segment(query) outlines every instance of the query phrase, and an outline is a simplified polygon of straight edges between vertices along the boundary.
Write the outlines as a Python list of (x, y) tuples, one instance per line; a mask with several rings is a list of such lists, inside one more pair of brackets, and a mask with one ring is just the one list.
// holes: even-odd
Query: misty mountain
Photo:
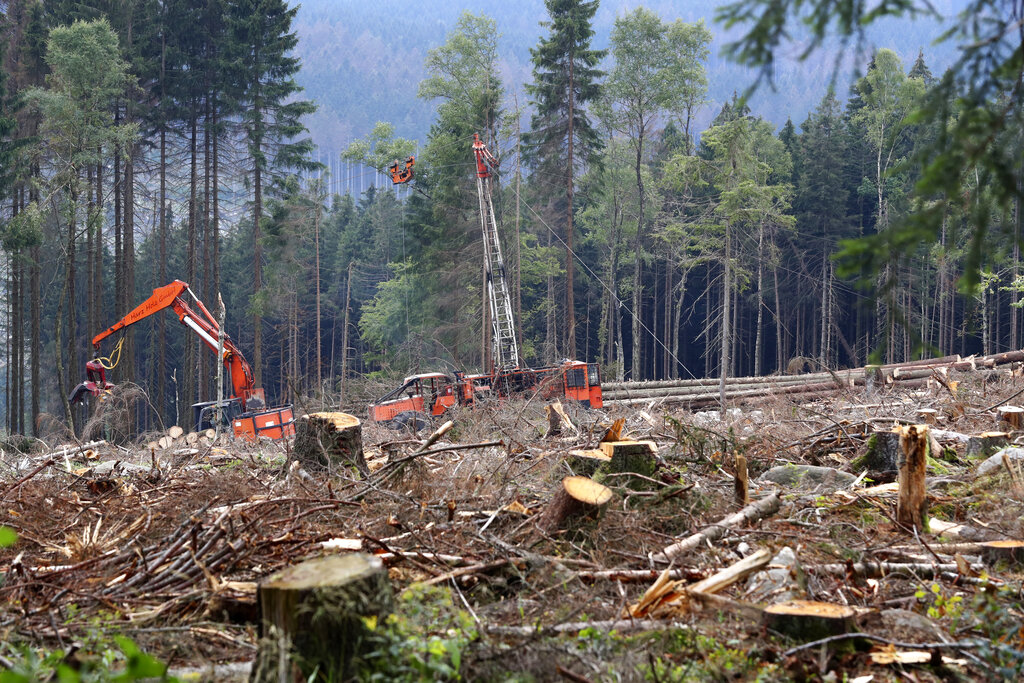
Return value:
[[(427, 51), (443, 42), (463, 10), (495, 18), (501, 35), (502, 75), (507, 94), (518, 91), (520, 102), (526, 101), (522, 85), (531, 80), (530, 50), (547, 31), (541, 24), (547, 17), (543, 0), (435, 2), (324, 0), (303, 0), (295, 24), (300, 38), (297, 53), (304, 65), (298, 77), (307, 97), (317, 102), (320, 110), (306, 120), (315, 141), (325, 153), (335, 154), (353, 139), (365, 135), (377, 120), (391, 121), (401, 136), (424, 140), (434, 117), (435, 104), (416, 97)], [(802, 48), (798, 43), (786, 47), (774, 72), (775, 92), (763, 87), (750, 102), (753, 112), (780, 126), (790, 117), (798, 126), (822, 97), (834, 73), (839, 47), (833, 44), (802, 63), (796, 59)], [(864, 69), (872, 49), (886, 47), (900, 54), (908, 70), (921, 49), (932, 72), (938, 76), (956, 57), (953, 43), (933, 44), (943, 25), (934, 19), (877, 21), (858, 57), (855, 45), (848, 48), (838, 70), (837, 91), (845, 96), (853, 68)], [(721, 58), (721, 47), (740, 34), (737, 30), (727, 32), (713, 21), (714, 5), (698, 0), (656, 0), (642, 4), (668, 20), (705, 21), (714, 35), (708, 69), (710, 101), (702, 113), (701, 128), (735, 92), (748, 88), (755, 74)], [(594, 19), (594, 47), (607, 48), (615, 18), (641, 4), (630, 0), (603, 0)], [(933, 4), (947, 17), (963, 6), (963, 0), (947, 0)]]

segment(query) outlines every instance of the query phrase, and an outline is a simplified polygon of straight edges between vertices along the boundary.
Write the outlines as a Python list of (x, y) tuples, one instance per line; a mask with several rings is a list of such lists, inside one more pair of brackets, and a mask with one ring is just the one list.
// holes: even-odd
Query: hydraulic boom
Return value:
[[(236, 436), (254, 437), (260, 435), (278, 438), (294, 434), (291, 406), (266, 409), (264, 389), (255, 386), (251, 367), (241, 352), (228, 335), (224, 334), (221, 360), (230, 378), (232, 393), (228, 410)], [(165, 309), (171, 309), (182, 323), (198, 335), (207, 347), (217, 355), (221, 333), (219, 323), (184, 281), (176, 280), (171, 283), (153, 290), (152, 295), (121, 319), (92, 339), (93, 347), (98, 350), (102, 342), (113, 334)], [(72, 395), (72, 403), (81, 400), (86, 393), (96, 394), (113, 386), (106, 382), (104, 367), (98, 359), (86, 364), (90, 382), (79, 384)], [(193, 405), (198, 429), (208, 419), (217, 402)], [(184, 297), (185, 292), (192, 297), (194, 309)]]

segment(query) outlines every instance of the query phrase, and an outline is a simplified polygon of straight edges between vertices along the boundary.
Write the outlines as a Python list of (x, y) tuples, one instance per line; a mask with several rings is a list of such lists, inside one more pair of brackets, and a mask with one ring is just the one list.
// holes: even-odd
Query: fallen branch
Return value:
[(483, 631), (491, 635), (525, 637), (554, 635), (572, 633), (576, 633), (585, 629), (593, 629), (598, 632), (606, 633), (613, 630), (623, 633), (634, 633), (639, 632), (689, 628), (689, 626), (670, 620), (638, 619), (618, 619), (614, 620), (570, 622), (548, 626), (537, 625), (533, 626), (484, 626)]
[(774, 514), (779, 510), (780, 500), (777, 492), (772, 494), (747, 506), (735, 514), (722, 520), (706, 529), (663, 549), (660, 554), (652, 556), (651, 561), (656, 562), (667, 563), (686, 552), (694, 549), (709, 541), (716, 540), (724, 535), (729, 528), (738, 526), (744, 522), (752, 523)]

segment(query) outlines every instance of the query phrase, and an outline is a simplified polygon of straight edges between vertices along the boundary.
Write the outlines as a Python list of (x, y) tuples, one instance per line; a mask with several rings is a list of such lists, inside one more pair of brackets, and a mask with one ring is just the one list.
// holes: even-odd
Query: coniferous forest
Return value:
[[(618, 13), (606, 50), (593, 45), (595, 1), (547, 0), (541, 40), (528, 48), (532, 69), (528, 83), (502, 82), (496, 20), (466, 11), (427, 53), (417, 97), (434, 108), (434, 121), (418, 140), (398, 137), (385, 107), (375, 128), (350, 143), (337, 165), (322, 163), (303, 122), (318, 106), (297, 85), (295, 5), (284, 0), (4, 0), (0, 2), (0, 211), (2, 246), (3, 401), (7, 432), (40, 435), (62, 424), (81, 426), (87, 415), (66, 400), (91, 358), (115, 353), (115, 337), (95, 351), (89, 341), (165, 283), (183, 279), (215, 315), (222, 297), (228, 330), (273, 403), (312, 397), (345, 407), (351, 382), (431, 370), (487, 368), (491, 343), (471, 142), (477, 132), (501, 161), (495, 199), (524, 361), (536, 366), (569, 357), (601, 363), (606, 380), (763, 375), (793, 367), (839, 368), (949, 354), (993, 353), (1023, 347), (1022, 282), (1020, 47), (1006, 21), (991, 42), (974, 44), (1002, 67), (986, 72), (967, 60), (942, 73), (933, 71), (923, 53), (909, 63), (887, 48), (868, 53), (850, 89), (826, 88), (809, 114), (774, 127), (743, 96), (750, 82), (735, 83), (735, 98), (709, 111), (708, 56), (722, 52), (771, 76), (771, 59), (752, 42), (716, 45), (708, 26), (641, 7)], [(215, 398), (215, 363), (196, 337), (168, 312), (132, 325), (118, 348), (113, 380), (138, 384), (153, 409), (139, 412), (142, 427), (188, 422), (190, 404)], [(330, 168), (384, 168), (414, 153), (414, 182), (397, 186), (371, 171), (360, 194), (330, 194)], [(771, 47), (771, 26), (758, 24), (751, 36)], [(980, 2), (980, 11), (998, 15), (1012, 3)]]

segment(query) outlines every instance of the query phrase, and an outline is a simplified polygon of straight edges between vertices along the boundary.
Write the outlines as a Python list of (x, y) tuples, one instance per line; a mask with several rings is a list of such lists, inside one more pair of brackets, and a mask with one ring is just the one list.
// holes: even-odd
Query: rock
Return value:
[(753, 603), (783, 602), (802, 597), (806, 595), (806, 579), (804, 573), (794, 550), (789, 547), (784, 547), (771, 559), (768, 569), (753, 575), (748, 579), (745, 599)]
[(900, 640), (921, 641), (929, 642), (942, 641), (948, 642), (949, 638), (937, 624), (925, 616), (909, 610), (901, 609), (890, 609), (881, 611), (880, 617), (887, 636)]
[(774, 467), (762, 474), (758, 481), (770, 482), (800, 491), (814, 491), (820, 488), (825, 488), (832, 490), (842, 489), (850, 486), (857, 479), (854, 475), (832, 468), (818, 466), (789, 464)]
[(1010, 461), (1024, 461), (1024, 448), (1014, 447), (1005, 447), (995, 453), (984, 461), (977, 467), (976, 476), (983, 476), (995, 473), (1004, 468), (1003, 461), (1004, 453)]

